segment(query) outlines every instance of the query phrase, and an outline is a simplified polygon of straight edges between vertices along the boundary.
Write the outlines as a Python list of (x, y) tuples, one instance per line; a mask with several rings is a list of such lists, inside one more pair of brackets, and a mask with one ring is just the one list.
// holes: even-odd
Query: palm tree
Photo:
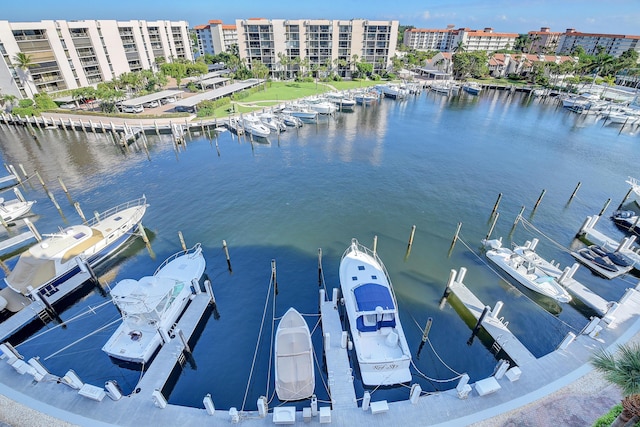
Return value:
[(591, 362), (596, 369), (604, 374), (606, 380), (620, 388), (624, 397), (622, 401), (623, 410), (612, 424), (612, 427), (624, 426), (631, 420), (640, 416), (640, 344), (625, 345), (618, 346), (617, 357), (603, 349), (599, 352), (595, 354)]
[(464, 52), (466, 51), (466, 47), (463, 41), (461, 40), (459, 40), (456, 45), (453, 49), (453, 52), (457, 53), (460, 52)]
[(39, 66), (39, 64), (35, 63), (31, 55), (26, 54), (22, 52), (18, 52), (13, 58), (15, 65), (21, 72), (22, 76), (19, 77), (23, 83), (25, 90), (28, 86), (31, 93), (31, 98), (35, 94), (29, 85), (30, 76), (30, 68), (34, 68)]

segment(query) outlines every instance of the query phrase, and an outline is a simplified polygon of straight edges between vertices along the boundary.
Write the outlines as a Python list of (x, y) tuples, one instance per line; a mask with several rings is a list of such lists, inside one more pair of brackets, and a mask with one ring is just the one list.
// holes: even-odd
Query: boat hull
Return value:
[(398, 314), (396, 301), (392, 286), (383, 264), (376, 255), (354, 239), (351, 246), (344, 252), (340, 265), (340, 282), (352, 338), (363, 383), (368, 386), (393, 385), (409, 382), (412, 376), (410, 370), (411, 356)]
[(275, 350), (275, 386), (278, 399), (282, 401), (295, 401), (309, 398), (314, 394), (315, 386), (315, 377), (313, 351), (310, 332), (307, 324), (303, 317), (294, 308), (290, 308), (285, 314), (278, 325), (274, 344)]

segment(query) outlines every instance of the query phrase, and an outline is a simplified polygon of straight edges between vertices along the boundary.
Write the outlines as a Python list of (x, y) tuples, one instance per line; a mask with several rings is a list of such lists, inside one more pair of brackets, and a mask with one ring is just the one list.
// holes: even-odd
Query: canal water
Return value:
[[(594, 313), (578, 301), (559, 305), (505, 280), (488, 264), (479, 247), (490, 226), (490, 214), (499, 193), (503, 195), (493, 237), (502, 237), (506, 245), (539, 238), (538, 253), (565, 266), (574, 263), (567, 250), (582, 245), (574, 237), (587, 215), (597, 214), (610, 197), (613, 201), (597, 228), (617, 238), (624, 236), (607, 217), (625, 195), (627, 177), (637, 175), (640, 153), (637, 131), (608, 126), (562, 109), (554, 99), (543, 100), (520, 93), (486, 91), (479, 96), (464, 94), (451, 98), (427, 92), (401, 101), (383, 100), (377, 105), (337, 115), (257, 144), (224, 131), (216, 137), (194, 134), (178, 152), (169, 136), (148, 135), (148, 154), (140, 145), (125, 151), (104, 135), (62, 130), (35, 130), (36, 139), (25, 129), (0, 124), (2, 162), (38, 171), (61, 206), (58, 212), (36, 178), (19, 187), (27, 198), (37, 200), (32, 219), (42, 234), (80, 221), (72, 202), (79, 202), (87, 216), (145, 194), (150, 205), (143, 221), (151, 237), (151, 253), (138, 239), (98, 271), (105, 287), (123, 279), (151, 275), (163, 260), (180, 249), (179, 230), (189, 246), (201, 241), (220, 316), (209, 313), (193, 348), (193, 358), (175, 378), (169, 402), (202, 408), (202, 398), (209, 392), (217, 408), (255, 409), (257, 397), (265, 395), (275, 407), (271, 346), (276, 319), (292, 306), (305, 315), (313, 334), (317, 363), (316, 390), (320, 401), (328, 400), (318, 313), (318, 250), (322, 249), (323, 287), (339, 287), (338, 270), (341, 255), (354, 237), (370, 248), (376, 235), (378, 252), (394, 283), (402, 323), (415, 360), (414, 379), (426, 392), (453, 388), (460, 373), (469, 373), (472, 382), (492, 374), (497, 362), (489, 340), (482, 336), (469, 342), (473, 322), (448, 303), (438, 308), (451, 269), (468, 268), (465, 283), (486, 305), (505, 302), (501, 313), (513, 332), (538, 358), (554, 350), (569, 330), (578, 333)], [(133, 392), (141, 372), (114, 364), (100, 349), (117, 326), (101, 329), (119, 315), (107, 296), (90, 286), (84, 289), (61, 315), (65, 325), (49, 324), (14, 342), (25, 357), (39, 356), (50, 372), (61, 375), (71, 368), (86, 382), (100, 386), (107, 380), (116, 380), (127, 394)], [(575, 277), (607, 300), (617, 299), (638, 280), (631, 275), (607, 282), (581, 267)], [(408, 398), (408, 388), (375, 389), (372, 400)], [(428, 342), (417, 355), (426, 321), (434, 319)], [(461, 239), (449, 255), (449, 248), (458, 222), (462, 222)], [(524, 216), (535, 228), (512, 224), (523, 205)], [(417, 227), (410, 255), (405, 254), (412, 225)], [(277, 267), (277, 297), (271, 282), (272, 259)], [(228, 243), (232, 272), (228, 268), (221, 241)], [(361, 397), (364, 389), (354, 366), (357, 397)], [(535, 212), (531, 209), (544, 189), (546, 194)], [(56, 177), (62, 177), (70, 195), (66, 196)], [(582, 186), (570, 204), (569, 198), (579, 181)]]

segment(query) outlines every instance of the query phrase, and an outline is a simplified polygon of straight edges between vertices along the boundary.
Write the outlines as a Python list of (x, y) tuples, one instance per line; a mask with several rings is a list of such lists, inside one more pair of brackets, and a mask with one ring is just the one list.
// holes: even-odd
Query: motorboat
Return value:
[(283, 109), (282, 113), (286, 115), (290, 115), (297, 118), (305, 120), (316, 120), (318, 116), (318, 112), (313, 110), (309, 109), (307, 105), (302, 105), (298, 103), (292, 103)]
[(515, 252), (509, 248), (503, 247), (501, 239), (483, 239), (482, 243), (486, 251), (486, 256), (490, 260), (498, 267), (521, 285), (531, 290), (553, 299), (559, 302), (566, 303), (572, 300), (571, 295), (558, 283), (557, 279), (541, 268), (537, 263), (523, 255)]
[(337, 111), (337, 107), (333, 103), (329, 102), (324, 99), (320, 98), (308, 98), (303, 100), (303, 104), (307, 105), (307, 108), (320, 114), (329, 115), (334, 113)]
[(23, 201), (18, 199), (14, 199), (6, 201), (5, 199), (0, 197), (0, 215), (3, 221), (7, 222), (12, 221), (25, 215), (30, 211), (35, 201)]
[(601, 246), (595, 245), (592, 245), (570, 253), (573, 257), (597, 274), (608, 279), (612, 279), (633, 270), (633, 263), (621, 253), (614, 251), (610, 251)]
[(200, 242), (190, 249), (176, 253), (165, 260), (157, 269), (152, 276), (146, 276), (137, 280), (129, 279), (120, 280), (111, 291), (112, 300), (122, 315), (122, 322), (103, 347), (103, 351), (113, 358), (133, 363), (146, 364), (164, 342), (163, 337), (170, 337), (173, 326), (185, 310), (197, 287), (200, 287), (206, 265)]
[(309, 398), (314, 394), (315, 386), (314, 356), (310, 332), (307, 323), (297, 310), (292, 307), (285, 314), (280, 321), (276, 332), (274, 344), (275, 350), (275, 390), (280, 401), (295, 401)]
[(281, 113), (280, 112), (279, 117), (286, 126), (296, 127), (302, 127), (303, 123), (301, 119), (292, 115), (288, 114)]
[(332, 92), (325, 94), (326, 99), (330, 102), (334, 103), (340, 110), (352, 110), (356, 105), (356, 101), (352, 98), (342, 93), (336, 92)]
[(245, 115), (242, 120), (243, 128), (245, 132), (250, 134), (255, 137), (260, 137), (265, 138), (269, 136), (271, 132), (269, 128), (261, 121), (259, 117), (252, 115)]
[(270, 131), (274, 133), (278, 133), (286, 130), (286, 126), (283, 121), (282, 121), (272, 113), (262, 113), (259, 117), (262, 122)]
[(463, 84), (462, 89), (466, 92), (473, 95), (478, 95), (482, 90), (482, 86), (476, 82), (471, 81), (473, 82), (467, 82)]
[(352, 243), (345, 251), (341, 259), (339, 271), (340, 284), (344, 300), (345, 308), (349, 321), (351, 334), (363, 383), (369, 386), (391, 385), (409, 382), (412, 378), (410, 370), (411, 354), (400, 322), (397, 303), (391, 281), (383, 264), (378, 255), (359, 243), (356, 239), (352, 239)]
[(640, 216), (635, 211), (631, 210), (617, 210), (613, 212), (611, 217), (615, 224), (624, 230), (638, 234), (640, 231)]
[(398, 99), (405, 98), (407, 95), (408, 91), (396, 84), (387, 84), (385, 85), (380, 85), (376, 86), (379, 91), (386, 97), (394, 99)]
[(374, 93), (370, 91), (365, 91), (364, 90), (355, 92), (354, 97), (355, 100), (358, 105), (362, 105), (367, 106), (372, 104), (378, 101), (379, 97)]
[(454, 95), (458, 94), (459, 90), (459, 86), (449, 81), (442, 81), (440, 82), (436, 82), (431, 85), (431, 90), (437, 93), (449, 95)]
[(146, 197), (142, 197), (119, 205), (99, 214), (79, 225), (75, 225), (62, 229), (58, 233), (46, 234), (44, 239), (21, 254), (14, 268), (4, 280), (7, 286), (0, 291), (0, 306), (4, 305), (9, 312), (16, 313), (28, 306), (34, 301), (42, 302), (47, 306), (51, 306), (76, 289), (91, 277), (91, 269), (106, 259), (121, 247), (133, 236), (147, 208)]
[(599, 100), (599, 97), (595, 95), (587, 93), (583, 93), (579, 95), (568, 95), (561, 98), (561, 101), (564, 108), (581, 108), (579, 109), (589, 108), (593, 102)]

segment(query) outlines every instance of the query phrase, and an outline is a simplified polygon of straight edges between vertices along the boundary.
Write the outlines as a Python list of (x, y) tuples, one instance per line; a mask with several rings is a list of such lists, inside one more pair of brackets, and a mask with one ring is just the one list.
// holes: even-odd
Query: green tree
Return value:
[(373, 73), (373, 64), (368, 63), (363, 61), (359, 61), (361, 62), (356, 63), (356, 67), (359, 73), (366, 76), (371, 76)]
[(624, 397), (622, 401), (623, 411), (611, 425), (616, 427), (625, 425), (634, 418), (640, 417), (640, 345), (636, 344), (618, 345), (617, 357), (603, 349), (595, 354), (591, 362), (595, 369), (603, 373), (606, 380), (620, 388)]
[(33, 97), (34, 93), (29, 84), (31, 77), (30, 69), (32, 68), (39, 67), (39, 64), (35, 63), (31, 55), (26, 54), (22, 52), (18, 52), (13, 58), (13, 60), (19, 72), (19, 77), (22, 82), (25, 90), (28, 86), (31, 93), (31, 97)]
[(166, 75), (171, 77), (175, 79), (178, 87), (180, 87), (181, 82), (184, 77), (186, 77), (186, 71), (187, 69), (185, 64), (177, 62), (167, 63), (161, 65), (161, 71)]
[(264, 86), (264, 90), (267, 90), (266, 79), (269, 74), (269, 68), (259, 60), (255, 60), (252, 64), (251, 70), (254, 76), (259, 79), (265, 79)]

